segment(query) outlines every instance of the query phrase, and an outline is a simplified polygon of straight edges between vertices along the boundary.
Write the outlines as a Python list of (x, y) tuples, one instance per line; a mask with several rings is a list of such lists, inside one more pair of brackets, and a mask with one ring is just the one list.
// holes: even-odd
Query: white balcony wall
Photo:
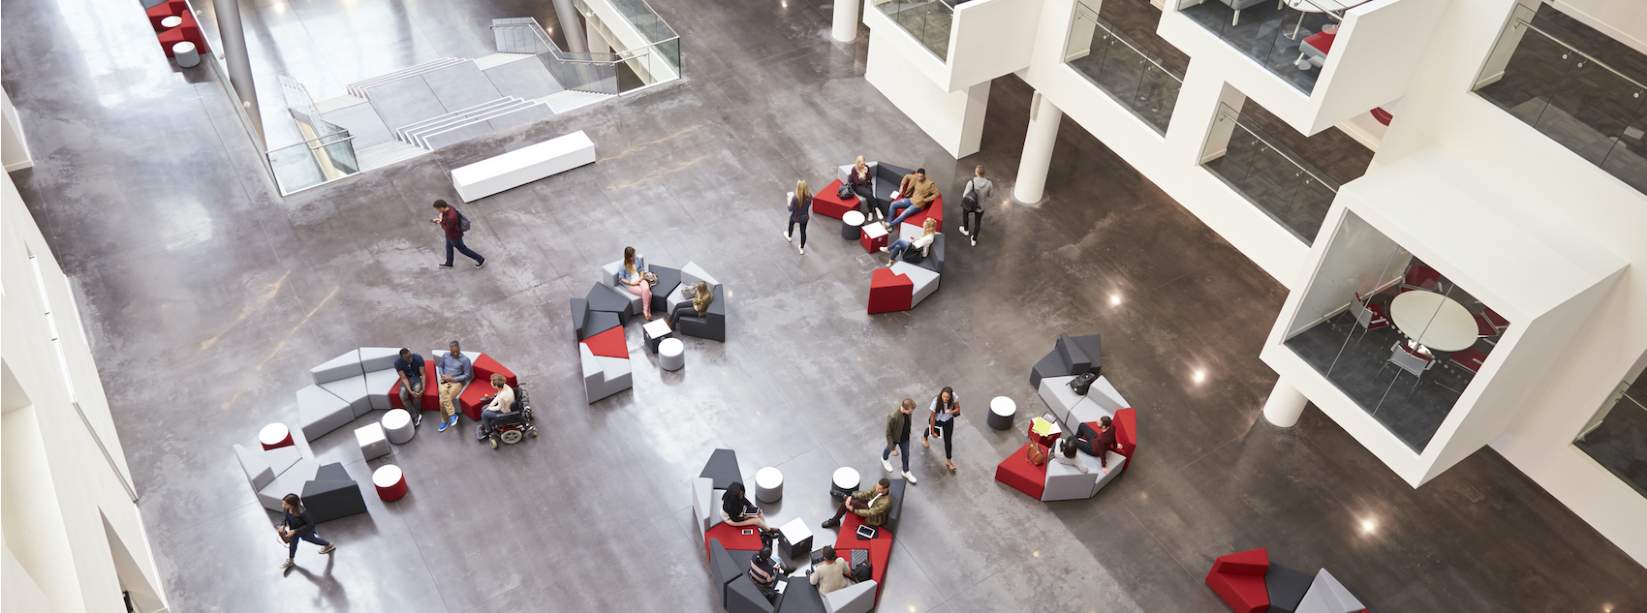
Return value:
[(1219, 66), (1191, 61), (1165, 137), (1064, 61), (1065, 46), (1074, 9), (1074, 0), (1044, 0), (1031, 66), (1022, 76), (1064, 113), (1281, 283), (1292, 283), (1308, 260), (1309, 246), (1198, 163), (1220, 102), (1240, 106), (1242, 97), (1227, 87)]
[[(10, 558), (30, 577), (50, 607), (11, 609), (12, 588), (17, 587), (22, 598), (34, 598), (21, 578), (6, 577), (7, 610), (92, 611), (123, 611), (121, 588), (130, 589), (143, 612), (166, 610), (159, 577), (137, 505), (128, 493), (125, 462), (69, 284), (8, 176), (0, 193), (0, 285), (6, 298), (0, 304), (0, 363), (4, 374), (3, 471), (0, 529)], [(116, 552), (129, 557), (139, 573), (120, 572)]]
[(1373, 0), (1348, 10), (1312, 93), (1304, 93), (1206, 28), (1179, 13), (1173, 3), (1166, 8), (1159, 30), (1160, 35), (1190, 56), (1194, 63), (1215, 64), (1227, 82), (1303, 134), (1312, 135), (1402, 97), (1414, 72), (1422, 62), (1428, 61), (1428, 44), (1437, 30), (1437, 19), (1449, 2), (1445, 0)]
[(1039, 16), (1044, 0), (973, 0), (959, 6), (956, 10), (949, 44), (947, 91), (959, 91), (1029, 67), (1033, 46), (1024, 42), (1033, 39), (1040, 23)]

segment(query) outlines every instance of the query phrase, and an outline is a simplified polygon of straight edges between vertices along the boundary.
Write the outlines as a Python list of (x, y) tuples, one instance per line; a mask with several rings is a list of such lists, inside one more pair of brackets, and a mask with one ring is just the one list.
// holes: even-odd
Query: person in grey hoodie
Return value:
[(984, 212), (982, 202), (992, 195), (993, 185), (991, 181), (985, 177), (985, 167), (979, 164), (975, 169), (975, 174), (967, 183), (963, 189), (962, 198), (962, 223), (960, 227), (961, 235), (968, 236), (971, 245), (976, 246), (978, 238), (981, 233), (981, 223)]

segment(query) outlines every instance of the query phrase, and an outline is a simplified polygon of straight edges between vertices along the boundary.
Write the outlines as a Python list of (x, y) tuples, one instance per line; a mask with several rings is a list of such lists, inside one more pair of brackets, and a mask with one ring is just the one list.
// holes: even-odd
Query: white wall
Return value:
[[(865, 79), (952, 156), (958, 159), (976, 153), (980, 147), (990, 83), (986, 81), (961, 91), (951, 92), (945, 91), (930, 80), (926, 69), (909, 60), (913, 57), (901, 37), (909, 38), (906, 32), (884, 25), (871, 30)], [(917, 52), (931, 58), (931, 54), (922, 47)], [(876, 9), (870, 8), (864, 13), (880, 15)]]
[(949, 72), (948, 91), (958, 91), (1023, 69), (1029, 66), (1033, 45), (1023, 43), (1033, 38), (1038, 27), (1042, 0), (973, 0), (957, 7), (951, 33), (948, 63)]
[[(7, 397), (3, 422), (3, 467), (0, 532), (13, 559), (35, 582), (52, 611), (116, 611), (124, 609), (113, 547), (124, 547), (148, 586), (133, 586), (143, 593), (159, 595), (161, 584), (139, 511), (126, 489), (124, 460), (92, 356), (72, 300), (69, 284), (21, 200), (10, 177), (6, 175), (0, 201), (0, 286), (6, 298), (0, 304), (0, 364), (5, 372)], [(145, 611), (165, 610), (163, 595), (141, 604)], [(76, 403), (86, 413), (84, 421), (74, 407)]]
[(1199, 154), (1212, 125), (1220, 101), (1225, 94), (1226, 66), (1217, 62), (1192, 61), (1173, 112), (1168, 133), (1164, 136), (1062, 61), (1074, 0), (1044, 0), (1032, 64), (1021, 76), (1062, 111), (1221, 236), (1282, 284), (1294, 283), (1308, 259), (1309, 246), (1198, 163)]
[(32, 156), (27, 145), (16, 109), (5, 92), (0, 89), (0, 160), (6, 172), (32, 167), (33, 163)]
[(1425, 51), (1435, 29), (1436, 19), (1448, 3), (1444, 0), (1376, 0), (1354, 7), (1347, 15), (1310, 96), (1315, 111), (1308, 135), (1362, 114), (1402, 96), (1417, 65), (1425, 60)]
[(1566, 14), (1647, 55), (1647, 3), (1636, 0), (1549, 0), (1550, 4)]

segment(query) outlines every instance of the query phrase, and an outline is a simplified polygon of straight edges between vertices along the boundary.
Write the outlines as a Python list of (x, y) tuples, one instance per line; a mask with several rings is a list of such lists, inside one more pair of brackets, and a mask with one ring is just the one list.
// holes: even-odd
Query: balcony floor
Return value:
[[(1239, 24), (1231, 25), (1234, 12), (1229, 7), (1214, 0), (1209, 0), (1181, 10), (1182, 14), (1197, 22), (1298, 89), (1306, 93), (1312, 92), (1321, 69), (1299, 70), (1294, 64), (1299, 55), (1299, 40), (1319, 31), (1323, 25), (1334, 21), (1321, 13), (1304, 13), (1288, 8), (1279, 9), (1273, 4), (1267, 2), (1241, 10)], [(1295, 27), (1299, 25), (1302, 14), (1302, 26), (1298, 28), (1298, 40), (1290, 39)]]

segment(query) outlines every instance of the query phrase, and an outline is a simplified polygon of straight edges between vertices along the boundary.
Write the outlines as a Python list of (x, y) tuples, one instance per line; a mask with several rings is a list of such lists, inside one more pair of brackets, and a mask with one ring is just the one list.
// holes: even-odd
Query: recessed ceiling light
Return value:
[(1201, 384), (1206, 380), (1207, 374), (1205, 370), (1197, 368), (1192, 372), (1192, 381), (1196, 384)]
[(1119, 306), (1123, 302), (1123, 298), (1121, 294), (1117, 293), (1112, 293), (1109, 297), (1109, 302), (1110, 306)]
[(1376, 519), (1370, 518), (1365, 518), (1360, 521), (1360, 529), (1363, 535), (1369, 535), (1373, 534), (1377, 531), (1378, 525)]

